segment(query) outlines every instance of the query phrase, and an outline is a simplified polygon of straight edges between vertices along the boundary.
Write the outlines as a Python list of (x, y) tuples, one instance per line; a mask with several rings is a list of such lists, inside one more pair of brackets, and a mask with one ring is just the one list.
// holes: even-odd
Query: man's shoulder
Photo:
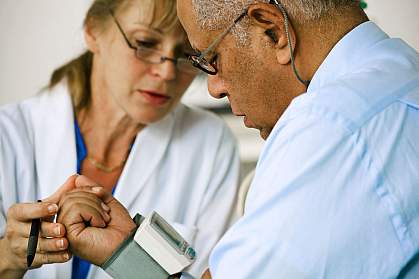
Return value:
[[(353, 132), (356, 132), (378, 115), (395, 103), (404, 103), (409, 105), (418, 104), (419, 94), (419, 72), (416, 76), (411, 73), (384, 74), (379, 71), (366, 74), (356, 73), (343, 77), (316, 90), (302, 95), (294, 99), (292, 103), (280, 121), (291, 123), (290, 120), (309, 115), (317, 117), (317, 121), (325, 120), (334, 122), (337, 127), (339, 125)], [(386, 78), (386, 82), (381, 81)]]

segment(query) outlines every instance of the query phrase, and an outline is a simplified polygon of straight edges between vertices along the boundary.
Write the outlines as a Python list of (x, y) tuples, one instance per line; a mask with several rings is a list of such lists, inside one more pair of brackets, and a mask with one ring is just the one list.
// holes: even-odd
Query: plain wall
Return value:
[[(0, 0), (0, 34), (1, 38), (0, 65), (0, 105), (20, 100), (33, 95), (48, 83), (51, 72), (59, 66), (81, 52), (84, 48), (82, 32), (82, 20), (87, 8), (92, 0)], [(402, 37), (419, 51), (419, 0), (402, 0), (398, 1), (380, 0), (367, 0), (368, 5), (367, 12), (372, 20), (376, 21), (380, 26), (392, 36)]]

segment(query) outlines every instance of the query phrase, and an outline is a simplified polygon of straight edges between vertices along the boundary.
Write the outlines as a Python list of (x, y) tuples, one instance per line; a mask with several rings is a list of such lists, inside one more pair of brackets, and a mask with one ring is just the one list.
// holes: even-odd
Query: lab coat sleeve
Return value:
[(197, 261), (189, 272), (193, 274), (201, 274), (208, 266), (208, 261), (209, 255), (212, 249), (227, 229), (231, 221), (233, 215), (239, 179), (239, 167), (240, 165), (238, 151), (235, 138), (227, 127), (224, 126), (222, 135), (218, 143), (215, 160), (213, 163), (210, 182), (202, 202), (197, 223), (197, 232), (194, 243), (194, 247), (197, 252)]
[(254, 278), (384, 278), (379, 273), (391, 266), (399, 264), (403, 258), (388, 208), (374, 188), (373, 179), (376, 169), (364, 144), (359, 142), (359, 136), (338, 127), (334, 123), (320, 122), (314, 117), (306, 116), (280, 131), (286, 136), (274, 135), (276, 142), (268, 142), (256, 171), (256, 175), (248, 195), (245, 214), (225, 235), (215, 248), (210, 259), (210, 270), (214, 279), (225, 278), (247, 279)]

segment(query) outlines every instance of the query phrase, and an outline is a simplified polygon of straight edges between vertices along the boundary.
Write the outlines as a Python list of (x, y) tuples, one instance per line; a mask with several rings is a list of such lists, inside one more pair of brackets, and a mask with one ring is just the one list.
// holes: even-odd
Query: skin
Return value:
[(58, 191), (51, 196), (43, 200), (43, 202), (32, 204), (28, 203), (16, 204), (10, 207), (7, 213), (7, 222), (5, 236), (0, 241), (0, 270), (1, 278), (22, 278), (27, 271), (26, 256), (31, 220), (35, 218), (42, 218), (40, 233), (36, 255), (31, 268), (38, 268), (45, 264), (66, 262), (71, 258), (71, 254), (68, 249), (68, 241), (65, 237), (66, 231), (64, 225), (59, 223), (51, 223), (51, 217), (57, 213), (58, 207), (58, 203), (64, 193), (74, 189), (74, 182), (77, 176), (71, 176)]
[[(243, 47), (238, 47), (234, 37), (231, 33), (224, 38), (215, 50), (218, 55), (217, 65), (220, 72), (214, 76), (208, 76), (208, 87), (211, 95), (216, 98), (228, 97), (234, 114), (238, 116), (244, 116), (246, 127), (259, 129), (262, 138), (267, 138), (280, 117), (294, 98), (306, 92), (307, 88), (297, 80), (292, 70), (290, 53), (284, 28), (284, 18), (282, 14), (275, 6), (264, 3), (256, 3), (249, 6), (247, 17), (250, 19), (249, 34), (249, 43)], [(334, 26), (340, 26), (334, 29), (327, 29), (320, 24), (312, 23), (302, 25), (298, 23), (290, 24), (289, 29), (293, 44), (296, 66), (303, 79), (310, 80), (335, 44), (347, 33), (362, 22), (368, 20), (362, 11), (357, 10), (346, 17), (333, 17)], [(178, 0), (177, 5), (179, 18), (188, 35), (192, 47), (200, 51), (204, 51), (222, 30), (212, 31), (201, 30), (193, 11), (191, 0)], [(264, 32), (271, 29), (277, 39), (276, 42)]]
[[(80, 175), (75, 182), (76, 190), (70, 192), (64, 195), (60, 202), (60, 213), (58, 217), (59, 222), (65, 225), (67, 231), (67, 235), (72, 253), (98, 266), (102, 265), (112, 254), (120, 244), (136, 227), (127, 210), (110, 193), (90, 179)], [(87, 221), (90, 225), (85, 225)]]
[[(96, 27), (93, 22), (88, 23), (85, 29), (85, 40), (90, 51), (94, 54), (91, 80), (92, 88), (92, 101), (90, 106), (77, 114), (77, 119), (88, 150), (88, 155), (105, 165), (111, 167), (120, 165), (123, 160), (127, 158), (130, 147), (135, 137), (144, 127), (165, 117), (177, 104), (195, 76), (177, 71), (174, 63), (167, 61), (161, 64), (149, 64), (138, 59), (133, 49), (129, 48), (117, 26), (110, 17), (105, 29)], [(180, 24), (170, 31), (156, 29), (143, 24), (139, 11), (141, 0), (135, 0), (115, 15), (131, 43), (136, 46), (137, 40), (156, 42), (152, 47), (161, 51), (162, 55), (169, 57), (178, 57), (186, 43), (186, 36)], [(116, 183), (123, 169), (123, 165), (110, 174), (99, 170), (86, 159), (82, 165), (82, 173), (103, 185), (106, 189), (111, 190)], [(156, 104), (150, 101), (144, 91), (151, 91), (169, 97), (168, 101), (163, 104)]]
[[(228, 97), (234, 115), (245, 117), (244, 122), (247, 127), (259, 129), (262, 138), (267, 139), (278, 120), (294, 98), (306, 92), (307, 88), (297, 80), (292, 70), (290, 53), (284, 28), (284, 18), (282, 14), (275, 6), (264, 3), (258, 3), (249, 5), (247, 15), (250, 19), (249, 34), (249, 45), (239, 48), (232, 34), (227, 35), (216, 48), (218, 73), (214, 76), (208, 75), (208, 86), (210, 94), (216, 98)], [(345, 35), (357, 26), (368, 19), (362, 10), (358, 8), (344, 10), (335, 14), (331, 13), (318, 21), (304, 24), (297, 22), (290, 23), (289, 30), (292, 39), (296, 65), (301, 77), (305, 80), (311, 80), (315, 73), (335, 44)], [(201, 52), (206, 49), (223, 30), (212, 31), (200, 30), (199, 24), (192, 8), (191, 0), (177, 0), (178, 15), (182, 24), (186, 31), (192, 47)], [(211, 278), (211, 274), (208, 269), (201, 277), (207, 279)], [(266, 34), (269, 29), (275, 35), (276, 41)]]

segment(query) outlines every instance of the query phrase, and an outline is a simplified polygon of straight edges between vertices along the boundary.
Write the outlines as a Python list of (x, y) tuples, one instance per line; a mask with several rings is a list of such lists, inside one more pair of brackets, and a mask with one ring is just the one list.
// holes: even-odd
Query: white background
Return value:
[[(0, 36), (1, 44), (0, 55), (0, 105), (19, 100), (35, 94), (42, 87), (47, 84), (50, 74), (54, 69), (83, 51), (82, 23), (83, 17), (92, 0), (0, 0)], [(401, 0), (397, 1), (383, 0), (366, 0), (369, 5), (367, 11), (371, 19), (375, 21), (387, 32), (392, 36), (402, 37), (419, 51), (419, 0)]]
[[(92, 0), (0, 0), (0, 105), (21, 100), (37, 93), (42, 87), (46, 85), (53, 70), (82, 52), (84, 48), (82, 29), (83, 17)], [(419, 0), (401, 0), (397, 1), (383, 0), (367, 0), (368, 5), (367, 12), (371, 19), (376, 22), (387, 32), (392, 36), (400, 37), (419, 50)], [(262, 146), (262, 141), (255, 130), (245, 129), (240, 118), (226, 116), (225, 119), (238, 138), (242, 161), (254, 164)], [(220, 102), (211, 99), (207, 94), (205, 82), (194, 83), (194, 94), (188, 94), (187, 101), (197, 104), (220, 104)]]

